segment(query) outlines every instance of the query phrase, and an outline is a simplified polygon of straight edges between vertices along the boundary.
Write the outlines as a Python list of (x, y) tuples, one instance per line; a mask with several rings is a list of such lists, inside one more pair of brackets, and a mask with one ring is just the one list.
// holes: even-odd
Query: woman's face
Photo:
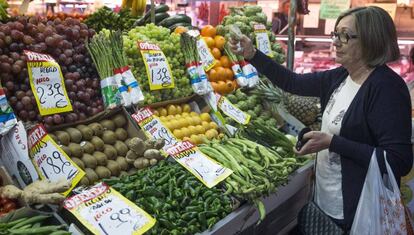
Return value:
[[(336, 62), (346, 67), (359, 62), (362, 59), (361, 46), (358, 38), (350, 38), (356, 35), (356, 31), (355, 20), (354, 16), (350, 15), (343, 18), (338, 24), (335, 30), (335, 32), (342, 35), (342, 41), (337, 37), (334, 38), (333, 43), (336, 48)], [(344, 40), (348, 34), (348, 41)]]

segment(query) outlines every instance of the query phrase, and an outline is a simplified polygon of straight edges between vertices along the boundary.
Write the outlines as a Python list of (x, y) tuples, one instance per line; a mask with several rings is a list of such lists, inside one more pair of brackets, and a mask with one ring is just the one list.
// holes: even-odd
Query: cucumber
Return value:
[[(157, 5), (159, 6), (155, 6), (154, 9), (155, 14), (160, 13), (166, 13), (169, 9), (168, 5)], [(151, 12), (149, 9), (144, 16), (146, 22), (149, 18), (150, 20)]]
[(145, 18), (144, 17), (140, 17), (142, 18), (137, 19), (133, 25), (134, 27), (138, 26), (142, 26), (146, 24)]
[(177, 23), (186, 23), (191, 24), (191, 18), (188, 16), (184, 14), (176, 14), (178, 15), (171, 16), (165, 19), (158, 24), (161, 26), (166, 27), (168, 28)]

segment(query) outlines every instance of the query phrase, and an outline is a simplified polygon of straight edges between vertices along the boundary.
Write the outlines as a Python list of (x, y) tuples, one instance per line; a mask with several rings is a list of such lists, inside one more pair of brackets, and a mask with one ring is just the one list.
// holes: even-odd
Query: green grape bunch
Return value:
[[(124, 50), (128, 58), (129, 65), (132, 67), (132, 71), (140, 86), (145, 98), (144, 103), (149, 104), (162, 101), (176, 99), (188, 96), (193, 93), (189, 78), (186, 73), (184, 57), (180, 44), (180, 35), (175, 33), (170, 34), (170, 30), (167, 28), (157, 26), (153, 24), (147, 24), (147, 25), (134, 28), (128, 32), (123, 36), (124, 44)], [(150, 91), (147, 73), (142, 56), (138, 48), (138, 41), (142, 41), (157, 44), (161, 49), (165, 55), (170, 66), (173, 78), (175, 83), (175, 87), (171, 89), (166, 89)]]

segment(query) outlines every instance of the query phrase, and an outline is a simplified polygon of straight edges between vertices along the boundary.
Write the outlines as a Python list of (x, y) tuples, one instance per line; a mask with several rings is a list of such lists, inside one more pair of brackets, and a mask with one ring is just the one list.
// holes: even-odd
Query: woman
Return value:
[(315, 201), (322, 210), (344, 229), (348, 231), (352, 224), (372, 154), (375, 148), (381, 171), (385, 173), (385, 169), (383, 152), (386, 151), (388, 161), (398, 182), (410, 171), (413, 161), (413, 154), (411, 146), (411, 104), (408, 90), (401, 77), (390, 69), (385, 63), (399, 59), (399, 52), (395, 27), (391, 18), (387, 12), (377, 7), (364, 7), (348, 10), (337, 19), (334, 32), (332, 33), (333, 43), (336, 48), (336, 60), (342, 67), (324, 72), (307, 74), (296, 74), (275, 63), (261, 52), (256, 51), (247, 37), (240, 39), (240, 49), (233, 40), (230, 45), (234, 52), (247, 58), (258, 70), (283, 90), (299, 95), (320, 97), (323, 114), (322, 130), (309, 132), (303, 137), (309, 140), (297, 154), (301, 155), (318, 152), (316, 171)]

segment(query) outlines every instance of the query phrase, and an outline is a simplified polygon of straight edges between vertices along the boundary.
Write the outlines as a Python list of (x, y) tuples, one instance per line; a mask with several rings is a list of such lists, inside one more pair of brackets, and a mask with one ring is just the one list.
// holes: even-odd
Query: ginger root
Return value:
[(19, 189), (13, 185), (4, 186), (0, 188), (0, 196), (5, 197), (11, 199), (21, 200), (28, 205), (40, 203), (43, 204), (58, 204), (62, 202), (65, 198), (61, 193), (69, 189), (71, 185), (71, 182), (66, 180), (61, 180), (57, 182), (53, 182), (45, 180), (34, 182), (22, 190)]

